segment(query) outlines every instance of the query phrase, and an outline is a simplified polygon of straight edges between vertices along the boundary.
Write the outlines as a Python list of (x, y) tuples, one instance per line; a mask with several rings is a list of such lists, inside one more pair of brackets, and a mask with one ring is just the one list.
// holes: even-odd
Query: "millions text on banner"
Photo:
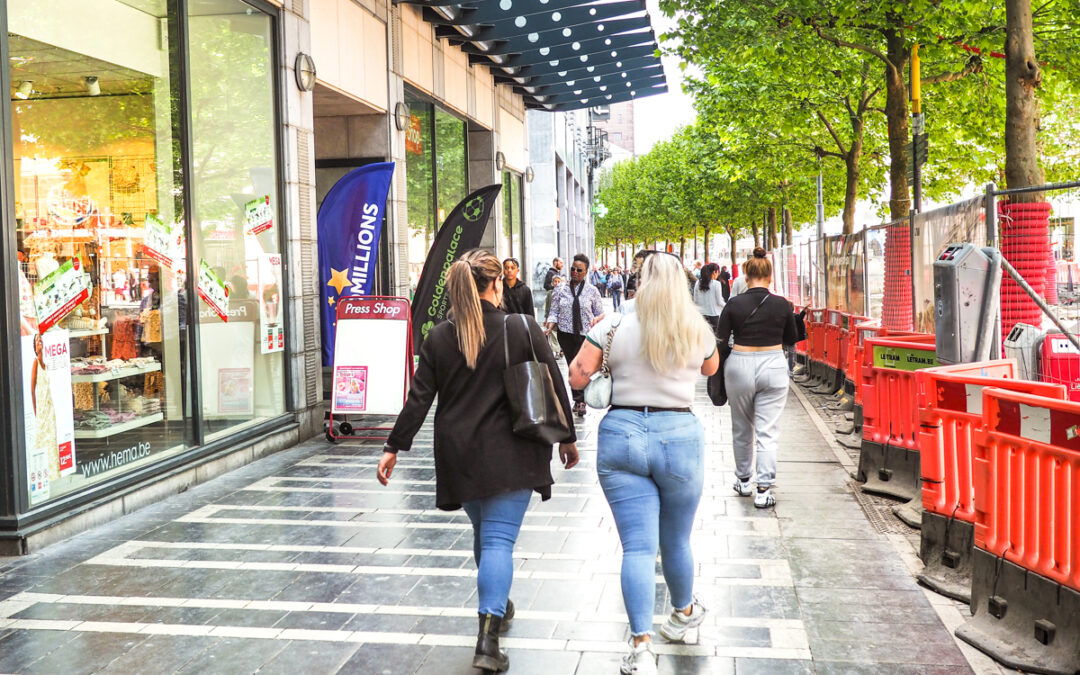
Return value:
[(413, 299), (412, 329), (415, 352), (419, 353), (420, 346), (432, 328), (445, 319), (448, 308), (448, 294), (446, 286), (446, 276), (450, 267), (463, 253), (480, 245), (492, 209), (501, 189), (501, 183), (477, 189), (455, 207), (442, 225), (428, 254)]
[(343, 296), (371, 294), (387, 198), (394, 169), (394, 163), (386, 162), (367, 165), (353, 170), (338, 181), (327, 195), (318, 211), (317, 226), (321, 298), (321, 326), (323, 366), (333, 366), (336, 317), (336, 302)]

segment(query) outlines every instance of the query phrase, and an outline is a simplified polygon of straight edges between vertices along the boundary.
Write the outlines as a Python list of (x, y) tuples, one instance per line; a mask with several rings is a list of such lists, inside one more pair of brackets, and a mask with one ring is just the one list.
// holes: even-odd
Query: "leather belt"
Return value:
[(692, 413), (691, 407), (674, 408), (670, 407), (636, 406), (618, 405), (611, 405), (610, 410), (631, 410), (644, 413), (658, 413), (662, 412), (685, 413)]

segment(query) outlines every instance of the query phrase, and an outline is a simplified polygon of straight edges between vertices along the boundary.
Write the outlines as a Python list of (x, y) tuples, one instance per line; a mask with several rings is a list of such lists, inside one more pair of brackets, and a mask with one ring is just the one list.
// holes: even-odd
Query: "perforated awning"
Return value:
[(401, 0), (422, 7), (425, 19), (436, 26), (436, 33), (469, 54), (472, 63), (489, 66), (497, 82), (510, 85), (524, 98), (527, 107), (551, 110), (570, 110), (621, 102), (667, 91), (666, 78), (657, 52), (658, 48), (644, 0), (473, 0), (469, 2), (452, 2), (445, 0)]

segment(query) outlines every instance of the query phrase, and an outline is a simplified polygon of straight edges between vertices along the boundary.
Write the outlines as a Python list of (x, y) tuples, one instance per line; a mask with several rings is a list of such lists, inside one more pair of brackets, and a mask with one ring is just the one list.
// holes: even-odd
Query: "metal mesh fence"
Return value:
[(944, 248), (953, 243), (972, 243), (982, 246), (986, 246), (985, 200), (981, 197), (915, 215), (911, 230), (912, 252), (912, 285), (914, 316), (913, 330), (922, 333), (935, 333), (934, 308), (934, 286), (933, 263)]

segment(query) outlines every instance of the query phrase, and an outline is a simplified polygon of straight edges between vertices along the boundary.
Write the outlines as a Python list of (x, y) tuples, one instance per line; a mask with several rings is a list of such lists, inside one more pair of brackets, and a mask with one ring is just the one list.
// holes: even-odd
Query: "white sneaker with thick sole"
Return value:
[(749, 496), (753, 493), (753, 485), (748, 481), (743, 481), (737, 477), (733, 485), (733, 489), (737, 495), (744, 497)]
[(767, 488), (766, 490), (762, 491), (759, 490), (755, 495), (754, 502), (755, 507), (761, 509), (773, 507), (775, 504), (775, 499), (771, 492), (771, 488)]
[(621, 675), (658, 675), (657, 658), (650, 641), (646, 641), (634, 646), (631, 639), (629, 652), (624, 657), (620, 669)]
[(695, 598), (691, 606), (691, 614), (687, 616), (677, 609), (673, 610), (664, 624), (659, 630), (660, 635), (670, 641), (678, 642), (683, 641), (688, 631), (701, 625), (704, 620), (707, 611), (705, 607)]

